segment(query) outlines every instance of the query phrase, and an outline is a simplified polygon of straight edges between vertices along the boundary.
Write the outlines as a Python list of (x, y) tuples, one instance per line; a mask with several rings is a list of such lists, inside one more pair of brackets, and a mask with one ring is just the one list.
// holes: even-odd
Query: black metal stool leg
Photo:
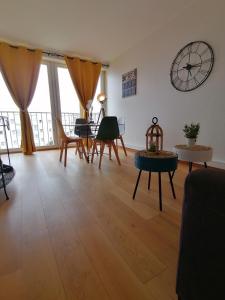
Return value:
[(133, 199), (135, 199), (135, 197), (136, 193), (140, 178), (142, 171), (143, 170), (140, 170), (138, 176), (136, 183), (136, 184), (133, 195)]
[(172, 179), (174, 177), (175, 173), (176, 170), (174, 170), (172, 174)]
[(5, 180), (4, 176), (3, 167), (2, 161), (0, 158), (0, 166), (2, 178), (3, 187), (6, 198), (6, 200), (9, 200), (8, 193), (7, 195)]
[(161, 212), (162, 210), (162, 198), (161, 183), (161, 172), (158, 172), (158, 177), (159, 191), (159, 206)]
[(192, 162), (189, 161), (189, 174), (192, 170)]
[(173, 198), (176, 199), (176, 197), (173, 183), (172, 176), (170, 172), (168, 172), (170, 181), (170, 183), (173, 195)]
[(149, 172), (148, 181), (148, 190), (150, 190), (151, 176), (151, 172)]
[(206, 168), (208, 167), (206, 162), (204, 162), (205, 169)]

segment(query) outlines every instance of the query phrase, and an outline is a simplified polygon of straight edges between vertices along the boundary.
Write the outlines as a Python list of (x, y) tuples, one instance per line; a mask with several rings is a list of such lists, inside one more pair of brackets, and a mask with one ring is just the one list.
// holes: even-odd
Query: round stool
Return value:
[(212, 160), (213, 150), (212, 148), (207, 146), (201, 145), (195, 145), (191, 146), (183, 145), (176, 145), (174, 148), (178, 156), (179, 160), (188, 161), (189, 163), (189, 172), (193, 171), (192, 170), (192, 166), (193, 162), (204, 162), (204, 165), (206, 169), (207, 167), (207, 162)]
[(161, 179), (161, 172), (168, 172), (172, 192), (174, 199), (176, 198), (172, 178), (172, 176), (170, 172), (174, 172), (177, 168), (177, 164), (178, 158), (177, 154), (172, 152), (167, 151), (151, 152), (144, 150), (142, 150), (135, 153), (135, 166), (140, 170), (137, 179), (133, 195), (133, 199), (135, 199), (135, 197), (137, 190), (142, 171), (147, 171), (149, 172), (148, 183), (148, 190), (150, 190), (151, 174), (151, 172), (158, 172), (159, 195), (159, 206), (161, 212), (162, 210), (162, 202)]

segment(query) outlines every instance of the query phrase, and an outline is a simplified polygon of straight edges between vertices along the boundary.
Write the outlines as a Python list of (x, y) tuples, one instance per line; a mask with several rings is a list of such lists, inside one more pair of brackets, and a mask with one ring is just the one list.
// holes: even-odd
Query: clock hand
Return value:
[(199, 67), (203, 64), (200, 63), (198, 64), (192, 65), (192, 67)]
[(190, 70), (189, 72), (188, 70), (187, 80), (186, 81), (190, 80), (189, 79)]
[(189, 49), (189, 55), (188, 64), (190, 64), (190, 57), (191, 51)]

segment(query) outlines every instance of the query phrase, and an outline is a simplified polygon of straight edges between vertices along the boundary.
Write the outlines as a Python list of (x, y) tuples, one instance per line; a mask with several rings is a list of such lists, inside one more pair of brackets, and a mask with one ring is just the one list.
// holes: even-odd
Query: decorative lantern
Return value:
[(163, 132), (162, 128), (158, 125), (158, 119), (157, 117), (153, 117), (152, 120), (152, 125), (147, 129), (146, 134), (146, 149), (147, 151), (158, 152), (163, 149)]

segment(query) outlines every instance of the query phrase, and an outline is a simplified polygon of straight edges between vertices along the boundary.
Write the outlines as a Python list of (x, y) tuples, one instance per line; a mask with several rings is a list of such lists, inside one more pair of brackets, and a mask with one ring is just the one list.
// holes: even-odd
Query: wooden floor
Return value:
[(174, 182), (177, 198), (173, 200), (167, 173), (163, 176), (162, 180), (163, 192), (163, 213), (158, 212), (158, 189), (157, 176), (153, 173), (151, 191), (147, 191), (147, 173), (142, 176), (135, 202), (131, 199), (137, 175), (133, 162), (133, 153), (129, 153), (127, 158), (120, 152), (122, 166), (118, 166), (114, 157), (110, 162), (107, 156), (103, 158), (102, 169), (98, 170), (98, 158), (92, 165), (74, 156), (74, 150), (69, 148), (67, 169), (58, 160), (58, 151), (39, 152), (30, 157), (17, 154), (11, 155), (12, 163), (16, 170), (16, 176), (8, 188), (11, 200), (5, 201), (4, 193), (0, 190), (0, 300), (60, 300), (65, 299), (78, 300), (104, 300), (108, 299), (119, 300), (167, 300), (176, 299), (175, 290), (175, 282), (180, 222), (184, 180), (187, 174), (187, 166), (180, 165), (174, 177)]

